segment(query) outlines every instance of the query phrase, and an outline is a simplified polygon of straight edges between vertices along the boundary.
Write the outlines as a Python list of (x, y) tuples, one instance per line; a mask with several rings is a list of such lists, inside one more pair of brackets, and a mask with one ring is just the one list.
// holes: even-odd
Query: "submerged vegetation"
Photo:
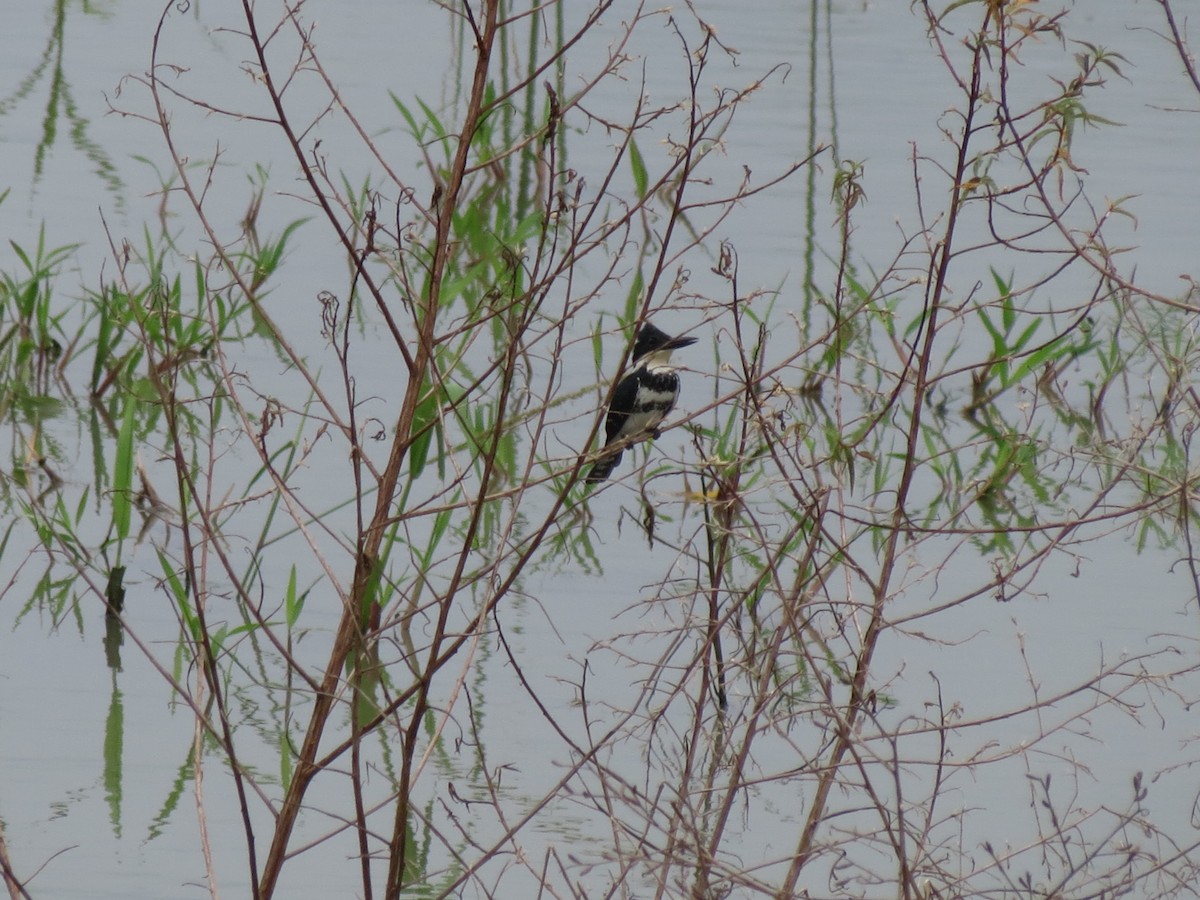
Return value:
[[(870, 168), (812, 130), (791, 161), (767, 173), (740, 157), (744, 111), (799, 73), (744, 58), (700, 11), (484, 1), (441, 5), (448, 96), (437, 102), (389, 85), (387, 117), (352, 105), (303, 5), (244, 4), (241, 16), (206, 23), (215, 44), (184, 49), (187, 3), (165, 6), (148, 71), (124, 82), (114, 110), (158, 142), (157, 230), (98, 235), (110, 258), (76, 297), (61, 282), (76, 248), (14, 239), (0, 286), (0, 405), (11, 461), (0, 476), (5, 620), (102, 632), (114, 688), (105, 726), (104, 789), (119, 832), (126, 713), (115, 676), (131, 652), (161, 680), (172, 726), (195, 725), (172, 788), (146, 832), (152, 843), (192, 805), (208, 892), (293, 897), (317, 873), (353, 896), (1168, 896), (1196, 880), (1200, 850), (1191, 829), (1149, 811), (1150, 776), (1169, 784), (1194, 761), (1185, 751), (1094, 801), (1080, 785), (1112, 719), (1150, 731), (1197, 700), (1200, 676), (1191, 655), (1152, 639), (1048, 691), (1029, 667), (1024, 689), (969, 709), (961, 688), (916, 654), (970, 644), (953, 615), (1046, 595), (1049, 568), (1076, 568), (1115, 540), (1177, 552), (1200, 598), (1190, 446), (1198, 419), (1193, 282), (1181, 297), (1146, 291), (1109, 229), (1134, 215), (1130, 200), (1094, 197), (1079, 149), (1114, 125), (1094, 110), (1110, 79), (1136, 79), (1121, 53), (1073, 39), (1071, 12), (989, 0), (912, 4), (955, 105), (931, 111), (944, 143), (913, 149), (913, 207), (894, 258), (882, 261), (855, 245), (858, 222), (870, 210)], [(660, 316), (702, 338), (713, 365), (684, 375), (684, 402), (659, 442), (633, 448), (613, 483), (584, 489), (606, 402), (636, 323)], [(779, 195), (800, 222), (789, 281), (763, 289), (730, 223)], [(9, 829), (0, 856), (11, 896), (36, 896), (38, 868)], [(278, 162), (236, 170), (222, 148), (249, 128)], [(980, 783), (1028, 797), (1021, 822), (995, 820)], [(617, 598), (601, 634), (579, 628), (583, 590)], [(1152, 25), (1185, 64), (1191, 59), (1169, 1)], [(819, 55), (829, 7), (814, 2), (810, 54)], [(237, 103), (216, 87), (232, 65), (246, 77)], [(824, 109), (814, 81), (807, 113), (815, 124)]]

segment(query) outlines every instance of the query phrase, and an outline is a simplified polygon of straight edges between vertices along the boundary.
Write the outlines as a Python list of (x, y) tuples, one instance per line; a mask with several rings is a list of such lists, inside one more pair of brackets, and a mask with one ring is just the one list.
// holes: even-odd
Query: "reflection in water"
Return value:
[[(64, 135), (66, 140), (91, 163), (93, 174), (100, 179), (117, 211), (124, 212), (126, 201), (125, 186), (109, 153), (89, 136), (89, 120), (81, 111), (75, 88), (67, 74), (69, 67), (67, 33), (68, 12), (75, 5), (69, 0), (55, 0), (48, 21), (49, 31), (44, 45), (31, 69), (18, 75), (15, 88), (7, 95), (0, 98), (0, 124), (27, 114), (22, 112), (22, 106), (37, 105), (40, 113), (40, 130), (34, 155), (31, 187), (36, 188), (44, 175), (47, 156)], [(100, 12), (87, 3), (81, 3), (79, 9), (81, 15), (100, 16)], [(86, 18), (76, 22), (84, 32), (91, 30), (92, 23)], [(84, 105), (91, 107), (91, 87), (88, 83), (88, 102)], [(17, 172), (8, 172), (8, 177), (15, 177)]]

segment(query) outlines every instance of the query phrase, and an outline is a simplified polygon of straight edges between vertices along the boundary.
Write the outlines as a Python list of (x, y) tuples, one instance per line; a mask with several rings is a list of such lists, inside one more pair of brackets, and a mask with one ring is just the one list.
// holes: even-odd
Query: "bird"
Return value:
[(606, 416), (606, 441), (600, 457), (586, 476), (585, 482), (590, 485), (606, 480), (619, 463), (626, 445), (644, 436), (659, 437), (658, 427), (673, 408), (679, 395), (680, 381), (676, 370), (670, 363), (672, 351), (694, 344), (698, 340), (693, 337), (672, 337), (650, 323), (644, 323), (638, 332), (632, 350), (632, 367), (617, 384)]

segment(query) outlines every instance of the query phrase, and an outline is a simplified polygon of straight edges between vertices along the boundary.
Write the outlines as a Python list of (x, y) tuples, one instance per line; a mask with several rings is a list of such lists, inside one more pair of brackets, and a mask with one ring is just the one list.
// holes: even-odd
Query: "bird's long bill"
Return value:
[(666, 342), (658, 349), (663, 350), (673, 350), (682, 348), (696, 343), (698, 339), (694, 337), (673, 337)]

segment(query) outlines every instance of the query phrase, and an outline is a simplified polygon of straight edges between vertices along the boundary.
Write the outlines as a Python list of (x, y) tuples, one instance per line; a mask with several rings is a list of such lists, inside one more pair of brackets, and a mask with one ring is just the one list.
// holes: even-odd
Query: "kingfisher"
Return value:
[(671, 351), (697, 343), (695, 337), (672, 337), (647, 322), (638, 331), (632, 350), (632, 367), (617, 384), (606, 418), (606, 443), (600, 457), (586, 477), (586, 484), (594, 484), (605, 480), (620, 462), (625, 446), (645, 436), (659, 437), (658, 427), (673, 408), (679, 395), (680, 383), (677, 371), (670, 363)]

